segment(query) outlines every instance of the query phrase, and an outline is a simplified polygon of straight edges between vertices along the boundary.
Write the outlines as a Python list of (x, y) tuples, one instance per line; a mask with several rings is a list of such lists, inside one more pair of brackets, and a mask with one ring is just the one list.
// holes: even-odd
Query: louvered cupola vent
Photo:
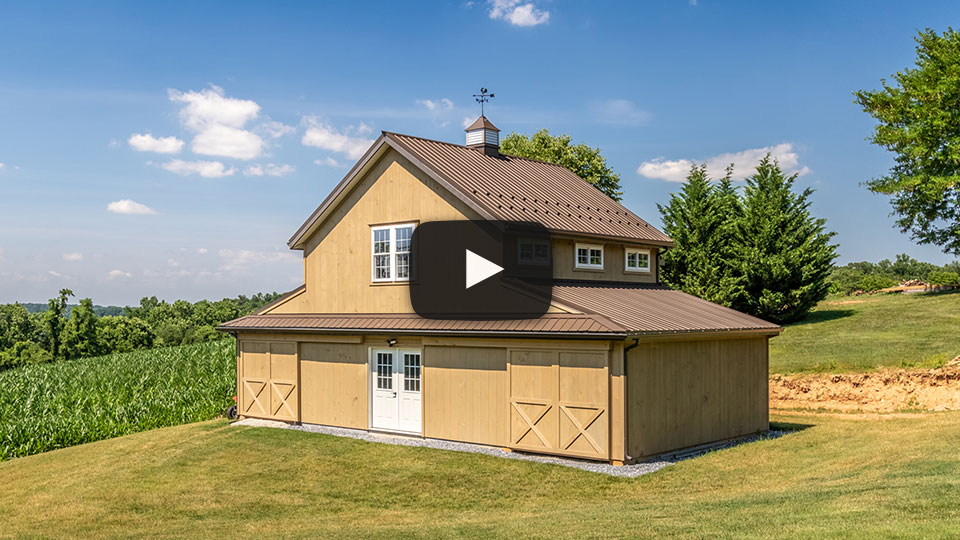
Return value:
[(475, 122), (465, 129), (466, 133), (466, 147), (480, 151), (489, 156), (499, 157), (499, 129), (490, 122), (486, 117), (481, 115)]

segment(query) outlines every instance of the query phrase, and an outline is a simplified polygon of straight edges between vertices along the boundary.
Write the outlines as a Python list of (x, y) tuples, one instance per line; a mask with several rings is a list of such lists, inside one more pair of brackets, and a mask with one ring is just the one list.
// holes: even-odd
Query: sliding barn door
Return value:
[(299, 404), (297, 344), (290, 342), (269, 342), (241, 341), (240, 373), (240, 394), (238, 398), (239, 415), (288, 421), (299, 421)]

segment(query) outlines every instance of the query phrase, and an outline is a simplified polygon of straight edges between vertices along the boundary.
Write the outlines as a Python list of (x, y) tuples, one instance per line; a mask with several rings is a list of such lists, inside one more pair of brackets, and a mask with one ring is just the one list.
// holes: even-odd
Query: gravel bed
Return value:
[(620, 477), (636, 477), (654, 472), (683, 460), (695, 458), (714, 451), (760, 440), (775, 439), (788, 432), (774, 430), (737, 440), (688, 450), (661, 456), (653, 460), (630, 465), (614, 466), (609, 463), (541, 455), (521, 452), (507, 452), (497, 447), (418, 437), (369, 432), (362, 430), (324, 426), (312, 424), (289, 424), (282, 422), (257, 419), (244, 419), (231, 424), (241, 426), (282, 428), (356, 439), (371, 442), (483, 454), (503, 458), (552, 464)]

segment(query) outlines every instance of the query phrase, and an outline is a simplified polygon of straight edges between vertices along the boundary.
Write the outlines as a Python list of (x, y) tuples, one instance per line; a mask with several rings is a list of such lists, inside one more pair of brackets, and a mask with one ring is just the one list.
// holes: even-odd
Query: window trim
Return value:
[[(399, 254), (396, 249), (397, 236), (396, 231), (399, 229), (408, 228), (415, 229), (417, 225), (416, 221), (383, 225), (370, 226), (370, 249), (371, 279), (372, 283), (395, 283), (410, 282), (410, 277), (409, 266), (407, 277), (400, 278), (396, 277), (396, 256)], [(389, 243), (389, 251), (385, 253), (376, 253), (374, 249), (374, 245), (376, 241), (376, 231), (390, 230)], [(388, 255), (390, 263), (389, 267), (390, 273), (390, 278), (377, 278), (376, 271), (376, 256)], [(406, 252), (412, 260), (412, 250)]]
[[(624, 247), (624, 272), (633, 273), (641, 273), (648, 274), (652, 272), (652, 250), (645, 248)], [(630, 268), (628, 255), (632, 253), (644, 254), (647, 255), (647, 266), (644, 268)]]
[[(552, 265), (552, 246), (549, 239), (538, 239), (521, 237), (517, 241), (517, 264), (521, 266), (540, 266), (540, 267)], [(521, 248), (524, 243), (529, 243), (535, 246), (539, 244), (547, 247), (546, 260), (542, 261), (538, 261), (535, 259), (528, 261), (524, 261), (521, 257)], [(535, 247), (534, 249), (534, 256), (535, 254)]]
[[(576, 243), (574, 251), (574, 263), (575, 269), (592, 270), (604, 270), (604, 244)], [(589, 250), (596, 249), (600, 251), (600, 264), (598, 265), (588, 263), (582, 264), (579, 261), (579, 249), (588, 249), (588, 260), (589, 262), (590, 255)]]

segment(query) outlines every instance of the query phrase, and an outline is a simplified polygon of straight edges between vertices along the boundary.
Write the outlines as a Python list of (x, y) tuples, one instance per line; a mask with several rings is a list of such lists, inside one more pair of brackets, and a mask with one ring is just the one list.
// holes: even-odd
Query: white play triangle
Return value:
[(468, 249), (466, 249), (466, 288), (468, 289), (473, 286), (504, 270), (502, 267), (476, 254)]

